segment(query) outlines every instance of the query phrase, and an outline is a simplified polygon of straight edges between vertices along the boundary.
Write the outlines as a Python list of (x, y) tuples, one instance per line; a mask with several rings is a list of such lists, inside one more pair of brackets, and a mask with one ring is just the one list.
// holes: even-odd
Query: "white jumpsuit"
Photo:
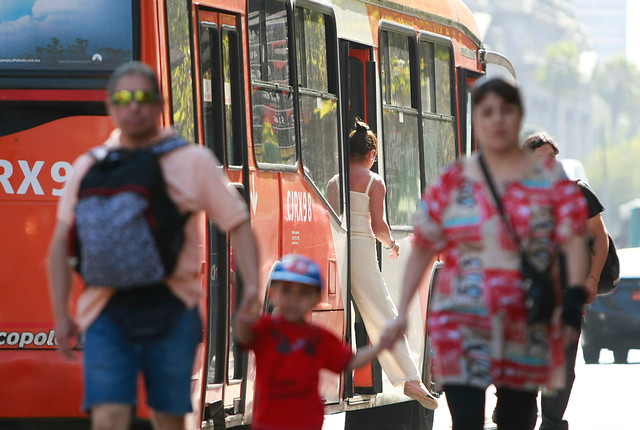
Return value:
[[(351, 224), (351, 253), (352, 257), (351, 272), (351, 289), (353, 297), (363, 319), (368, 335), (373, 343), (377, 343), (388, 322), (397, 316), (397, 310), (391, 298), (379, 268), (376, 250), (376, 240), (371, 225), (369, 190), (374, 178), (372, 175), (364, 193), (350, 190)], [(393, 385), (398, 385), (407, 381), (421, 380), (418, 368), (411, 357), (407, 337), (403, 336), (392, 349), (383, 351), (378, 357), (380, 363), (388, 378)]]

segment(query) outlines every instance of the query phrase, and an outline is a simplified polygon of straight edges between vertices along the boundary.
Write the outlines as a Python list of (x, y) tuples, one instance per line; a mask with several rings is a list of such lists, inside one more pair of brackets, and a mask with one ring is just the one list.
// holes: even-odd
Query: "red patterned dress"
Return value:
[[(487, 388), (490, 384), (524, 390), (537, 390), (541, 385), (554, 390), (564, 384), (563, 341), (560, 322), (560, 305), (556, 310), (551, 324), (527, 325), (518, 249), (502, 219), (479, 167), (477, 156), (451, 165), (421, 199), (414, 219), (415, 245), (427, 251), (438, 252), (445, 264), (438, 276), (432, 298), (429, 327), (433, 351), (433, 369), (435, 378), (439, 385), (452, 384)], [(560, 244), (570, 236), (585, 232), (587, 212), (585, 199), (575, 183), (567, 179), (560, 164), (551, 159), (537, 165), (523, 179), (507, 184), (502, 201), (511, 223), (535, 263), (541, 268), (554, 262)], [(560, 303), (561, 285), (556, 275), (556, 292)]]

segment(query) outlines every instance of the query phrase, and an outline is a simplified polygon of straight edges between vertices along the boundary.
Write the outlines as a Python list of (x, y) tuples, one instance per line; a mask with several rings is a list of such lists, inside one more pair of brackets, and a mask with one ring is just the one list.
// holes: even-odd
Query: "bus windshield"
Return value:
[(112, 70), (123, 62), (132, 60), (133, 54), (133, 17), (131, 0), (97, 0), (87, 1), (65, 0), (23, 0), (17, 1), (0, 2), (0, 75), (14, 75), (18, 72), (29, 72), (30, 76), (54, 72), (60, 73), (83, 72), (103, 74)]

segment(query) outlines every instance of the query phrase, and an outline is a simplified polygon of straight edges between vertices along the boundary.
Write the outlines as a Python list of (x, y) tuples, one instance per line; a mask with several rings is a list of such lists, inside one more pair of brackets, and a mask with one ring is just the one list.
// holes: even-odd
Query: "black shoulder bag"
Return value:
[(548, 323), (551, 319), (551, 317), (556, 304), (556, 299), (549, 265), (546, 270), (542, 271), (538, 269), (530, 262), (529, 257), (521, 242), (519, 237), (511, 225), (505, 211), (501, 200), (485, 162), (482, 154), (479, 154), (479, 162), (503, 221), (517, 245), (520, 253), (521, 269), (523, 281), (523, 287), (525, 294), (525, 307), (527, 311), (527, 324)]
[(609, 245), (607, 258), (603, 267), (600, 277), (597, 294), (602, 295), (610, 293), (616, 288), (620, 280), (620, 276), (619, 261), (616, 248), (613, 240), (609, 234), (608, 237), (608, 245)]

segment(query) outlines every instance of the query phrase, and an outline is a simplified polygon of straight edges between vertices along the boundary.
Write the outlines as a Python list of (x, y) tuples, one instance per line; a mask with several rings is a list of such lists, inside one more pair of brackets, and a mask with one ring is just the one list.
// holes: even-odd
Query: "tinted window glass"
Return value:
[(382, 32), (385, 35), (382, 50), (382, 69), (383, 92), (384, 102), (396, 106), (411, 107), (411, 60), (409, 48), (409, 37), (391, 32)]
[(424, 153), (426, 180), (426, 186), (432, 185), (439, 174), (456, 158), (455, 133), (455, 126), (453, 121), (445, 119), (423, 118), (424, 144), (425, 149)]
[(332, 207), (338, 212), (342, 206), (341, 202), (328, 199), (327, 194), (328, 181), (339, 174), (338, 118), (337, 103), (337, 96), (328, 84), (329, 74), (337, 75), (335, 68), (335, 61), (328, 60), (335, 57), (335, 52), (327, 48), (327, 24), (333, 21), (320, 12), (300, 8), (296, 8), (296, 29), (298, 77), (300, 90), (300, 122), (302, 161), (304, 173), (312, 181), (323, 196), (330, 201)]
[(222, 51), (223, 91), (225, 130), (226, 154), (227, 165), (242, 165), (242, 147), (243, 145), (241, 132), (238, 128), (239, 115), (234, 115), (234, 111), (240, 110), (239, 101), (240, 92), (239, 90), (241, 75), (238, 70), (238, 65), (240, 61), (238, 52), (239, 48), (237, 31), (234, 29), (223, 29), (222, 34)]
[(293, 96), (291, 92), (283, 92), (254, 86), (252, 98), (253, 131), (254, 149), (257, 161), (262, 163), (285, 164), (294, 165), (296, 160), (295, 137), (295, 128), (293, 112)]
[(296, 8), (296, 18), (298, 23), (296, 36), (298, 45), (298, 74), (300, 86), (325, 92), (328, 92), (328, 78), (326, 32), (324, 14), (306, 9)]
[(434, 64), (433, 43), (423, 42), (420, 45), (420, 70), (421, 90), (422, 112), (435, 112), (435, 107), (434, 80), (433, 76), (434, 72)]
[(383, 133), (384, 174), (387, 187), (386, 205), (389, 223), (393, 226), (410, 226), (413, 213), (420, 195), (421, 185), (419, 142), (419, 112), (412, 105), (412, 91), (418, 91), (418, 87), (413, 90), (411, 81), (412, 59), (417, 58), (414, 45), (409, 36), (391, 32), (383, 31), (381, 35), (381, 50), (383, 54), (381, 60), (381, 68), (384, 72), (383, 83), (383, 91), (386, 95), (383, 107)]
[(293, 94), (290, 86), (288, 22), (287, 7), (285, 3), (278, 1), (250, 0), (248, 14), (249, 26), (248, 33), (250, 69), (252, 84), (252, 115), (254, 150), (257, 161), (262, 163), (295, 165), (297, 159)]
[(132, 60), (133, 44), (133, 24), (131, 0), (99, 0), (85, 1), (51, 0), (42, 1), (28, 0), (19, 1), (2, 1), (0, 18), (0, 72), (21, 70), (38, 71), (48, 70), (71, 71), (90, 71), (109, 72), (123, 62)]
[(436, 45), (435, 60), (436, 89), (437, 99), (437, 112), (443, 115), (452, 115), (451, 110), (451, 96), (452, 92), (451, 77), (451, 51), (449, 47), (438, 45)]
[(451, 62), (452, 58), (450, 46), (440, 44), (425, 40), (420, 40), (420, 70), (421, 96), (423, 117), (422, 122), (423, 127), (424, 163), (426, 186), (430, 186), (446, 166), (456, 159), (455, 119), (452, 115), (452, 82), (451, 77), (452, 69)]
[(288, 85), (290, 81), (289, 74), (288, 22), (287, 10), (284, 2), (277, 1), (249, 0), (249, 55), (252, 80), (258, 80)]
[(387, 210), (390, 224), (396, 226), (410, 226), (412, 216), (415, 211), (416, 205), (420, 196), (420, 159), (418, 147), (418, 119), (417, 114), (410, 114), (389, 110), (384, 110), (384, 155), (385, 177), (387, 188)]
[(305, 174), (313, 181), (322, 194), (326, 196), (326, 189), (328, 181), (339, 172), (339, 165), (337, 115), (337, 99), (301, 95), (301, 131), (302, 157)]
[(200, 58), (201, 62), (200, 66), (202, 82), (203, 93), (202, 107), (204, 144), (216, 152), (215, 145), (221, 141), (219, 120), (217, 121), (216, 109), (213, 101), (215, 89), (213, 87), (215, 69), (212, 56), (217, 42), (218, 31), (217, 27), (207, 24), (201, 26), (200, 39)]
[(192, 80), (192, 67), (190, 46), (188, 10), (187, 3), (168, 0), (166, 4), (167, 10), (167, 28), (170, 48), (169, 55), (171, 78), (171, 97), (174, 128), (184, 137), (191, 141), (195, 141), (195, 127)]

